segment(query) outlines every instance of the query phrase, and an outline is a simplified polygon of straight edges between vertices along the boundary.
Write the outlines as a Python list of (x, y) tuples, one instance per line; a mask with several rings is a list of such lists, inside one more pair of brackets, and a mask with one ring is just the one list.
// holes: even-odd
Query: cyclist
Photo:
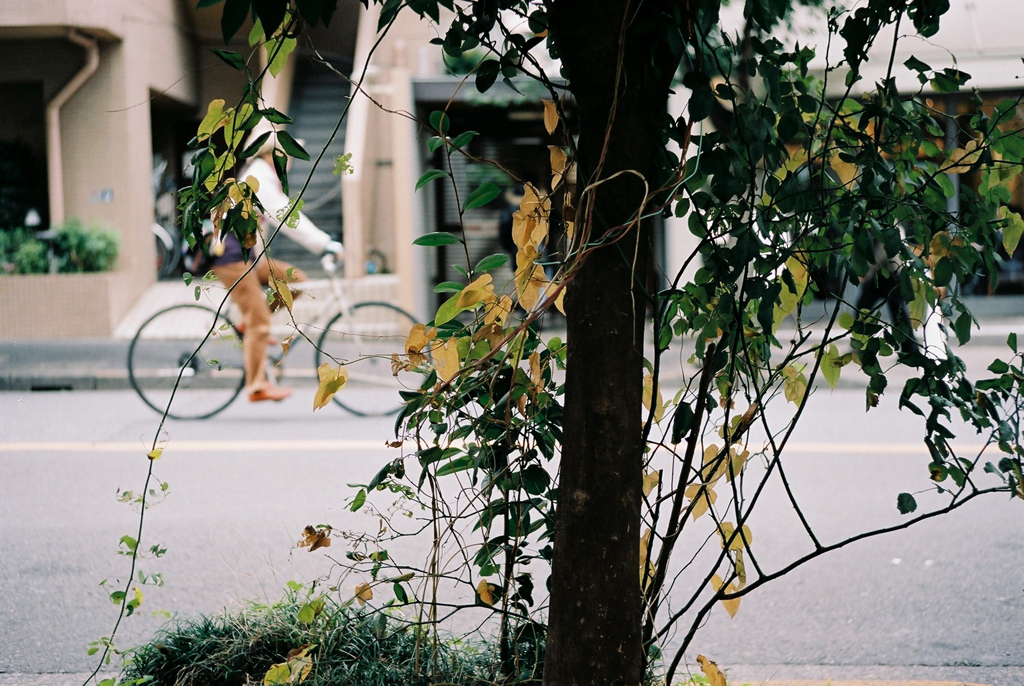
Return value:
[[(242, 312), (242, 323), (238, 328), (243, 334), (242, 344), (247, 396), (250, 402), (283, 400), (291, 395), (291, 390), (273, 385), (266, 375), (267, 349), (270, 342), (271, 310), (263, 289), (272, 274), (277, 281), (292, 283), (306, 280), (306, 274), (300, 269), (280, 260), (270, 258), (265, 249), (265, 242), (281, 222), (276, 217), (289, 203), (273, 167), (274, 134), (270, 138), (240, 173), (239, 178), (253, 177), (259, 182), (258, 196), (267, 213), (259, 218), (260, 234), (249, 256), (259, 258), (250, 271), (251, 260), (246, 258), (244, 249), (232, 233), (213, 237), (207, 264), (222, 283), (231, 289), (230, 296)], [(295, 241), (314, 254), (332, 253), (340, 258), (343, 253), (342, 244), (320, 229), (300, 211), (297, 226), (293, 229), (285, 226), (280, 233)]]

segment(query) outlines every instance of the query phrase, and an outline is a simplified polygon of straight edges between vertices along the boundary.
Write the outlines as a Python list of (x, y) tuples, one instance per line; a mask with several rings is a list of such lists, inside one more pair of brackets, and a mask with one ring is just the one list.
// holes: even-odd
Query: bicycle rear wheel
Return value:
[(177, 419), (206, 419), (223, 410), (238, 396), (245, 383), (240, 334), (229, 319), (202, 305), (186, 304), (167, 308), (150, 317), (140, 328), (129, 347), (128, 356), (129, 381), (146, 405), (162, 414), (174, 397), (168, 416)]
[(344, 409), (358, 416), (381, 416), (395, 413), (403, 406), (398, 390), (418, 385), (410, 372), (403, 372), (397, 377), (392, 374), (390, 355), (403, 352), (405, 342), (416, 321), (412, 315), (393, 305), (382, 302), (365, 302), (354, 305), (347, 313), (339, 314), (329, 322), (318, 342), (315, 360), (317, 368), (325, 361), (334, 364), (336, 360), (346, 365), (350, 375), (346, 386), (334, 397), (334, 401)]

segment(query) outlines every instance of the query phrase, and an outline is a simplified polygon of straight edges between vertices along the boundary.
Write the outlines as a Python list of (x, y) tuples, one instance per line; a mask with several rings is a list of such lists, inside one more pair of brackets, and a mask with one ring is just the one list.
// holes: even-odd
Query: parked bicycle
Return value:
[[(127, 361), (130, 383), (145, 403), (162, 414), (173, 396), (169, 417), (180, 419), (206, 419), (222, 411), (238, 397), (245, 383), (241, 341), (243, 335), (229, 316), (201, 303), (168, 306), (142, 323), (129, 348)], [(309, 321), (299, 322), (300, 333), (315, 343), (314, 364), (346, 362), (350, 381), (333, 399), (341, 407), (358, 416), (389, 415), (398, 411), (402, 403), (398, 391), (405, 387), (403, 372), (397, 377), (392, 373), (391, 354), (400, 353), (416, 318), (391, 303), (374, 301), (350, 303), (346, 291), (346, 280), (339, 275), (333, 255), (325, 255), (322, 261), (329, 278), (326, 298), (302, 308), (311, 314)], [(281, 339), (293, 332), (288, 326), (275, 325), (273, 335)], [(271, 357), (269, 368), (280, 374), (285, 359)], [(304, 291), (314, 291), (322, 282), (295, 284)], [(293, 342), (298, 343), (304, 336), (296, 336)]]

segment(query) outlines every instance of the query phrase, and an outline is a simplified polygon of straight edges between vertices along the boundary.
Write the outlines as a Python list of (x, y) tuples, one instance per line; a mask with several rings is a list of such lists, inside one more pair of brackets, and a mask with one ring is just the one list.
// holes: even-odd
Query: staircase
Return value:
[[(303, 141), (303, 146), (311, 156), (310, 161), (294, 160), (289, 175), (290, 193), (293, 197), (301, 188), (312, 168), (314, 160), (327, 143), (347, 102), (349, 84), (340, 76), (321, 64), (310, 59), (300, 59), (296, 67), (290, 105), (287, 113), (295, 121), (288, 129), (294, 137)], [(344, 154), (344, 126), (343, 124), (312, 176), (303, 196), (304, 204), (302, 211), (321, 229), (341, 241), (342, 234), (341, 179), (332, 173), (335, 156)], [(283, 237), (273, 243), (273, 255), (304, 269), (313, 279), (323, 275), (318, 258), (294, 242)], [(350, 74), (351, 61), (339, 57), (334, 63), (335, 68), (345, 74)]]

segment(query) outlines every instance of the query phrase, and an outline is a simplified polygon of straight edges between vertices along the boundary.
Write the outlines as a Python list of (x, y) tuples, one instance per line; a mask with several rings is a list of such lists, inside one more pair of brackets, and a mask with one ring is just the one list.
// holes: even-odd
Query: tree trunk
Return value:
[[(565, 410), (544, 683), (548, 686), (576, 684), (640, 684), (643, 668), (639, 548), (643, 445), (642, 438), (643, 333), (646, 304), (641, 292), (646, 280), (650, 250), (650, 222), (631, 228), (620, 241), (593, 250), (569, 286), (566, 299), (568, 355)], [(654, 39), (634, 27), (648, 25), (663, 3), (632, 0), (549, 0), (549, 25), (575, 100), (579, 121), (579, 189), (624, 170), (639, 171), (653, 191), (663, 150), (658, 132), (666, 113), (668, 81), (675, 67), (663, 63), (667, 76), (652, 69)], [(615, 236), (638, 215), (644, 203), (645, 185), (630, 172), (604, 184), (582, 201), (578, 214), (577, 233), (590, 203), (590, 243), (598, 242), (610, 229)]]

